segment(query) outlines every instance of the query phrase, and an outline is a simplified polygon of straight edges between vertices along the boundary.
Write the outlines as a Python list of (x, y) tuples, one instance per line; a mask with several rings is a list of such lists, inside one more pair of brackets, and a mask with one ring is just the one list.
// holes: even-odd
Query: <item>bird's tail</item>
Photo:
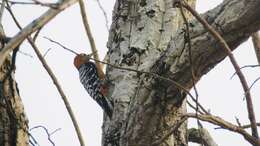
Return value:
[(97, 100), (96, 98), (97, 103), (101, 106), (104, 111), (108, 116), (111, 120), (113, 113), (113, 102), (108, 99), (101, 94), (99, 95), (101, 95)]

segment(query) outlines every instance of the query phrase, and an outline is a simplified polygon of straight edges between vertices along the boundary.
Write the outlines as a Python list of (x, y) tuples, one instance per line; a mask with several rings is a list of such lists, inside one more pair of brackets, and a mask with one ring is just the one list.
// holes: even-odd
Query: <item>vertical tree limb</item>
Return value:
[(260, 36), (258, 32), (256, 32), (252, 34), (252, 41), (254, 46), (255, 52), (258, 62), (259, 66), (260, 64)]
[(5, 0), (3, 0), (1, 4), (0, 13), (0, 22), (2, 25), (1, 21), (2, 22), (3, 15), (5, 6)]
[[(81, 13), (82, 19), (86, 33), (88, 37), (90, 45), (91, 45), (91, 49), (94, 57), (94, 59), (99, 60), (100, 60), (99, 57), (97, 49), (95, 43), (95, 41), (91, 32), (87, 17), (86, 11), (85, 9), (85, 5), (83, 0), (79, 0), (80, 9)], [(103, 71), (102, 70), (101, 64), (99, 62), (95, 61), (96, 66), (98, 71), (99, 77), (102, 79), (104, 79), (105, 76)]]
[[(8, 56), (5, 58), (2, 66), (0, 66), (0, 145), (6, 146), (15, 145), (24, 146), (28, 145), (29, 139), (28, 126), (28, 122), (24, 109), (17, 85), (14, 78), (14, 71), (15, 65), (10, 55), (6, 55)], [(3, 27), (2, 28), (2, 24), (0, 21), (0, 34), (1, 32), (0, 38), (1, 42), (0, 43), (0, 50), (4, 47), (6, 42), (5, 40), (6, 38)], [(1, 11), (1, 18), (4, 11), (4, 8), (5, 2), (2, 2)]]

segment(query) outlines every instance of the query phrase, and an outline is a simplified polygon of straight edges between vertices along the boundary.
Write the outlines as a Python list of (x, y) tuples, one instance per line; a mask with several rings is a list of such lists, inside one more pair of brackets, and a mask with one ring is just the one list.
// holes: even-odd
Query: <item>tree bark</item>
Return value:
[[(12, 70), (12, 63), (10, 55), (9, 55), (2, 66), (0, 68), (0, 145), (3, 146), (28, 146), (29, 144), (29, 136), (27, 131), (28, 129), (28, 121), (26, 116), (24, 112), (24, 108), (20, 97), (18, 88), (14, 78), (14, 74)], [(4, 48), (3, 47), (4, 44), (0, 44), (0, 48)]]
[[(185, 93), (170, 82), (142, 72), (142, 71), (151, 72), (170, 79), (177, 82), (187, 89), (191, 89), (193, 85), (192, 81), (191, 68), (189, 56), (189, 50), (185, 36), (185, 26), (183, 23), (183, 19), (178, 8), (174, 7), (175, 0), (129, 0), (125, 1), (121, 0), (117, 0), (113, 12), (113, 19), (108, 44), (109, 49), (108, 54), (110, 63), (115, 65), (140, 71), (140, 73), (117, 69), (108, 66), (107, 71), (107, 76), (109, 84), (109, 96), (114, 102), (114, 113), (112, 119), (104, 118), (102, 146), (151, 146), (154, 142), (163, 137), (179, 121), (181, 116), (186, 112)], [(226, 40), (233, 50), (240, 44), (247, 40), (249, 36), (260, 28), (260, 0), (226, 0), (220, 5), (202, 15)], [(227, 56), (227, 55), (220, 45), (202, 26), (197, 20), (190, 21), (191, 50), (195, 79), (196, 83), (199, 79)], [(169, 137), (159, 146), (178, 146), (187, 145), (187, 127), (185, 122)], [(195, 0), (189, 0), (188, 3), (195, 5)], [(186, 16), (190, 18), (190, 14)]]
[[(138, 75), (138, 73), (124, 71), (108, 67), (108, 77), (111, 82), (110, 90), (111, 96), (115, 102), (114, 116), (112, 121), (106, 120), (104, 124), (104, 137), (103, 145), (120, 145), (139, 146), (151, 145), (157, 139), (161, 138), (166, 131), (175, 123), (186, 110), (185, 104), (178, 102), (178, 107), (174, 104), (170, 105), (166, 105), (166, 100), (164, 88), (160, 88), (160, 84), (152, 87), (151, 81), (147, 80), (145, 75)], [(179, 10), (172, 7), (172, 0), (158, 1), (159, 0), (147, 1), (117, 1), (114, 9), (113, 18), (108, 45), (109, 51), (108, 52), (110, 63), (120, 66), (140, 70), (149, 71), (149, 68), (159, 56), (161, 52), (165, 51), (170, 40), (184, 22), (179, 11)], [(175, 135), (170, 137), (163, 145), (184, 145), (187, 143), (186, 136), (186, 124), (183, 124), (176, 133)], [(190, 0), (189, 3), (195, 6), (196, 1)], [(141, 107), (141, 111), (135, 110)], [(186, 96), (179, 94), (175, 96)], [(191, 14), (186, 17), (190, 18)], [(135, 116), (139, 118), (135, 120)]]
[(197, 143), (202, 145), (205, 146), (218, 146), (213, 139), (210, 134), (206, 129), (202, 128), (198, 129), (192, 128), (190, 129), (188, 129), (188, 141), (191, 142)]
[(253, 33), (252, 37), (252, 41), (254, 46), (255, 52), (259, 66), (260, 64), (260, 36), (258, 32), (254, 32), (256, 33)]

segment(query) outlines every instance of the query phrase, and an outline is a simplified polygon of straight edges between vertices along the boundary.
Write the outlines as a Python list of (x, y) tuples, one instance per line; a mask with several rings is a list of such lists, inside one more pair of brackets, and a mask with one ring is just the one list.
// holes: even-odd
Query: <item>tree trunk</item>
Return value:
[[(205, 74), (211, 70), (214, 66), (224, 59), (227, 55), (218, 42), (202, 27), (196, 19), (189, 22), (190, 27), (191, 57), (188, 49), (185, 26), (179, 9), (174, 6), (175, 0), (117, 0), (113, 12), (113, 21), (111, 26), (108, 44), (109, 49), (108, 54), (110, 63), (121, 67), (134, 69), (140, 71), (137, 72), (114, 68), (110, 66), (107, 67), (107, 78), (109, 85), (109, 96), (114, 102), (114, 111), (112, 119), (104, 118), (102, 146), (150, 146), (154, 144), (162, 146), (187, 146), (187, 128), (186, 123), (183, 124), (161, 143), (155, 143), (166, 135), (180, 120), (181, 116), (186, 113), (186, 105), (185, 101), (186, 93), (175, 85), (170, 80), (177, 82), (189, 91), (193, 87), (192, 79), (190, 58), (193, 63), (194, 73), (196, 82)], [(260, 0), (226, 0), (220, 5), (202, 15), (224, 38), (233, 50), (234, 49), (260, 28)], [(194, 7), (196, 0), (185, 0)], [(158, 78), (159, 76), (166, 78), (169, 80)], [(190, 13), (186, 17), (190, 19)], [(144, 73), (146, 72), (151, 72), (154, 74)]]
[[(176, 94), (169, 98), (175, 99), (169, 103), (164, 85), (153, 84), (151, 77), (133, 72), (120, 70), (108, 67), (107, 73), (110, 84), (110, 93), (115, 103), (114, 116), (112, 121), (106, 120), (104, 121), (103, 145), (119, 146), (149, 146), (158, 139), (162, 138), (176, 122), (180, 120), (181, 115), (186, 112), (186, 104), (183, 100), (186, 94)], [(113, 14), (113, 23), (111, 27), (108, 45), (109, 51), (109, 59), (110, 63), (120, 66), (144, 71), (148, 71), (151, 66), (159, 58), (161, 53), (166, 50), (168, 44), (171, 38), (175, 36), (177, 32), (184, 23), (181, 15), (179, 9), (173, 8), (173, 0), (156, 0), (148, 1), (144, 0), (138, 1), (122, 1), (120, 0), (116, 2)], [(175, 146), (187, 145), (186, 133), (187, 125), (183, 124), (176, 132), (160, 145)], [(189, 0), (188, 3), (195, 7), (195, 0)], [(188, 20), (191, 18), (191, 14), (186, 16)]]
[[(29, 139), (27, 129), (28, 131), (28, 122), (26, 116), (24, 112), (24, 108), (20, 97), (18, 88), (14, 78), (14, 74), (12, 70), (11, 64), (11, 58), (9, 55), (8, 57), (0, 68), (0, 145), (3, 146), (28, 146), (29, 144)], [(0, 44), (0, 48), (2, 48), (4, 44)]]

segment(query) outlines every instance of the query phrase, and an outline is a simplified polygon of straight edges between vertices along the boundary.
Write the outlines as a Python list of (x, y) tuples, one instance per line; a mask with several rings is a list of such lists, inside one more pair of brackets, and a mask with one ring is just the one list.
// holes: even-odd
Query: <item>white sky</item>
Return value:
[[(57, 76), (59, 81), (68, 97), (75, 114), (79, 122), (87, 146), (99, 146), (101, 141), (102, 112), (95, 102), (90, 98), (85, 90), (79, 82), (77, 70), (73, 67), (73, 59), (74, 55), (49, 42), (42, 38), (44, 35), (50, 37), (79, 52), (91, 53), (91, 52), (81, 20), (78, 5), (76, 4), (59, 15), (47, 25), (43, 29), (38, 39), (37, 43), (43, 53), (52, 48), (45, 58)], [(51, 132), (58, 128), (62, 128), (51, 137), (57, 146), (75, 146), (79, 145), (73, 126), (59, 94), (46, 72), (38, 60), (31, 47), (26, 42), (21, 46), (21, 51), (31, 54), (33, 58), (23, 55), (19, 53), (17, 59), (17, 67), (16, 76), (21, 96), (25, 106), (25, 110), (29, 119), (29, 126), (45, 125)], [(238, 78), (230, 79), (231, 75), (235, 72), (227, 58), (205, 77), (204, 76), (197, 86), (199, 90), (199, 98), (201, 103), (211, 110), (211, 112), (228, 120), (234, 123), (236, 115), (244, 125), (248, 123), (246, 108), (242, 90)], [(106, 45), (108, 34), (105, 25), (105, 20), (95, 0), (87, 2), (87, 9), (91, 26), (101, 58), (107, 50)], [(249, 145), (241, 136), (224, 130), (214, 130), (215, 126), (203, 123), (204, 127), (209, 127), (209, 131), (220, 146), (236, 145), (243, 146)], [(19, 20), (24, 26), (44, 12), (46, 8), (30, 6), (17, 6), (13, 7), (15, 13)], [(241, 45), (234, 53), (240, 65), (257, 64), (253, 49), (250, 39), (250, 41)], [(199, 12), (203, 12), (216, 6), (221, 0), (198, 0), (197, 8)], [(4, 26), (7, 36), (14, 36), (18, 31), (9, 15), (5, 15), (4, 20)], [(260, 117), (259, 110), (260, 96), (260, 81), (252, 89), (253, 100), (255, 104), (255, 109), (258, 122)], [(47, 140), (46, 135), (42, 129), (30, 131), (38, 141), (40, 145), (45, 146), (51, 145)], [(259, 76), (259, 68), (251, 68), (243, 70), (250, 84)], [(100, 0), (107, 12), (110, 22), (114, 1)], [(192, 127), (197, 126), (193, 120), (189, 125)]]

